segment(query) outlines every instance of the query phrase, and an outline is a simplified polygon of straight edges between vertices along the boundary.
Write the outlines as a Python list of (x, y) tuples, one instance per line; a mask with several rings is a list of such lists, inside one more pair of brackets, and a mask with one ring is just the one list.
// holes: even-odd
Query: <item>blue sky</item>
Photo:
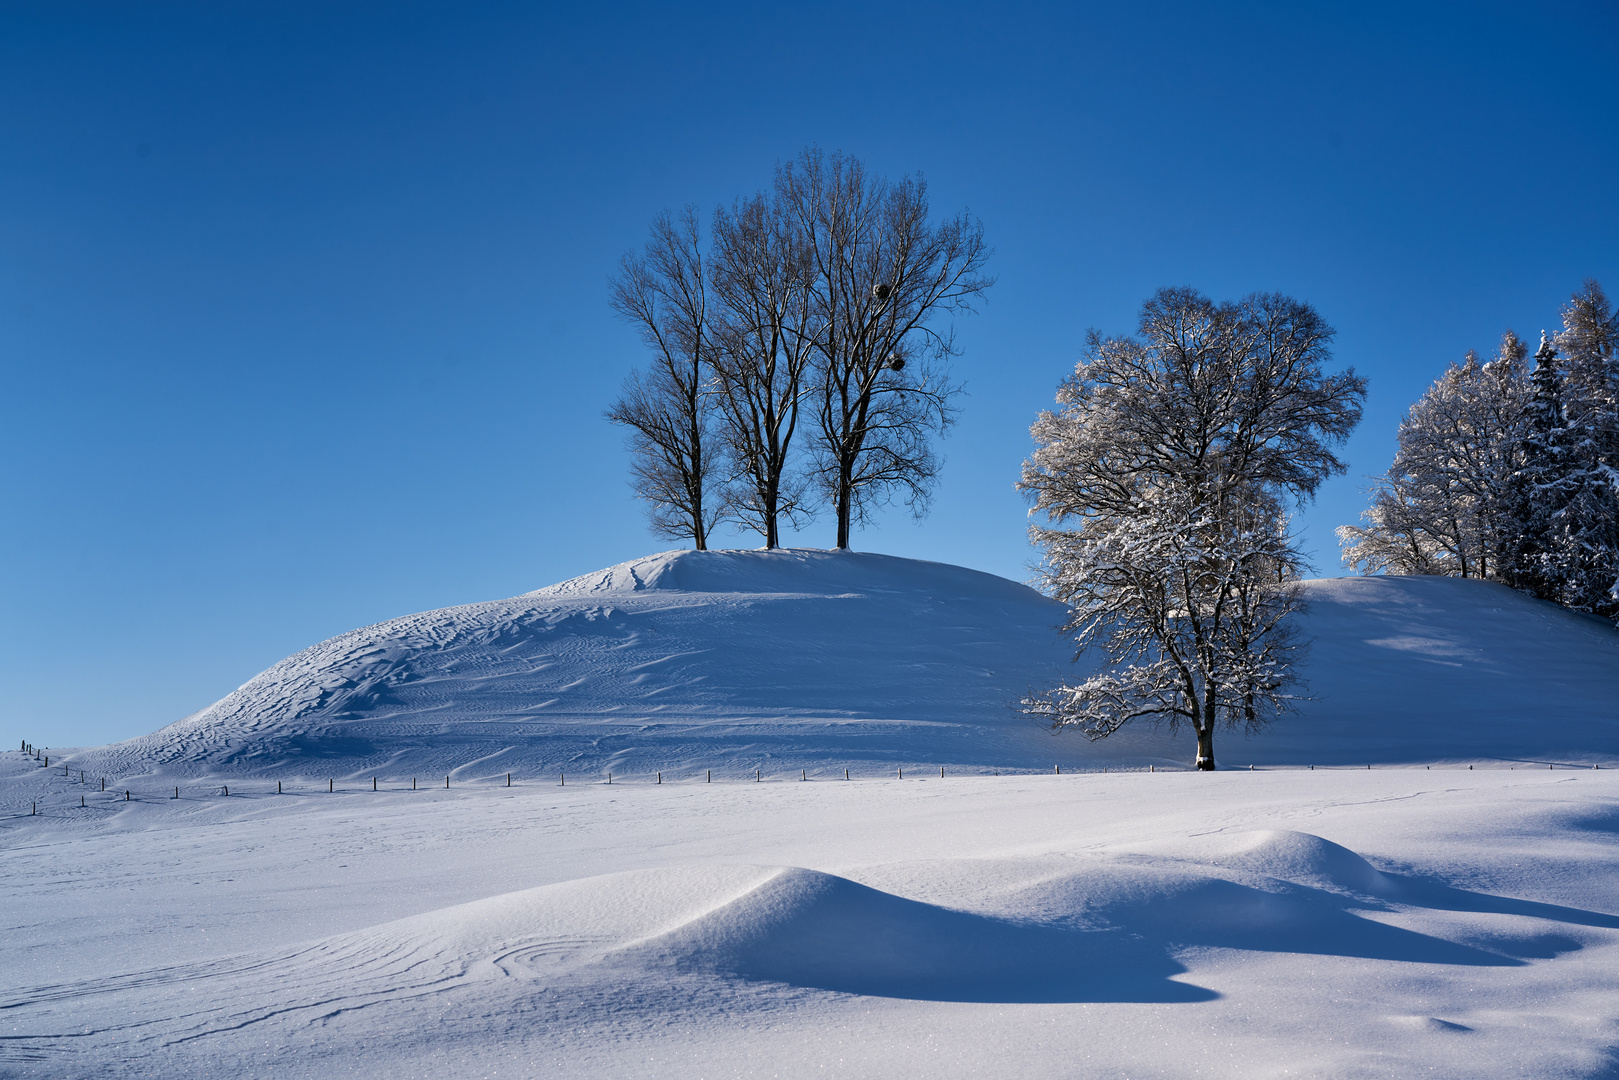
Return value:
[[(1619, 294), (1619, 10), (1612, 3), (1316, 5), (902, 5), (11, 4), (0, 22), (0, 732), (59, 747), (142, 734), (208, 704), (283, 656), (346, 629), (413, 611), (510, 595), (661, 548), (629, 493), (620, 436), (600, 415), (639, 356), (636, 336), (607, 309), (606, 278), (662, 208), (708, 208), (765, 186), (776, 163), (812, 144), (850, 152), (887, 175), (922, 171), (939, 212), (968, 207), (985, 222), (999, 280), (981, 314), (957, 324), (966, 397), (932, 515), (917, 525), (900, 509), (857, 536), (855, 546), (1027, 577), (1026, 506), (1011, 486), (1029, 446), (1026, 427), (1076, 360), (1087, 327), (1127, 333), (1141, 301), (1160, 285), (1190, 284), (1219, 299), (1276, 289), (1311, 301), (1339, 331), (1336, 355), (1371, 378), (1366, 420), (1348, 449), (1351, 466), (1299, 519), (1320, 571), (1340, 574), (1331, 528), (1357, 517), (1366, 476), (1386, 468), (1400, 414), (1452, 360), (1513, 328), (1529, 338), (1555, 325), (1560, 302), (1589, 275)], [(825, 516), (791, 541), (829, 547), (834, 523)]]

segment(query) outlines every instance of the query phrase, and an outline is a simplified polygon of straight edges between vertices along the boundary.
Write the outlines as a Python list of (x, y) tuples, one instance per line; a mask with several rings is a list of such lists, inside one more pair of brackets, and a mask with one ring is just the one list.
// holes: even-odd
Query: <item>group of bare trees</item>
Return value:
[(1333, 451), (1359, 422), (1366, 382), (1352, 371), (1326, 372), (1332, 329), (1309, 305), (1274, 293), (1218, 304), (1190, 289), (1164, 289), (1143, 305), (1137, 337), (1110, 338), (1091, 332), (1085, 357), (1057, 395), (1058, 410), (1042, 413), (1031, 430), (1038, 449), (1025, 465), (1020, 486), (1034, 499), (1033, 541), (1043, 549), (1042, 576), (1049, 593), (1069, 606), (1067, 629), (1082, 654), (1092, 650), (1106, 662), (1096, 675), (1029, 697), (1023, 707), (1055, 728), (1073, 727), (1094, 740), (1137, 720), (1194, 729), (1199, 769), (1214, 769), (1213, 735), (1218, 727), (1257, 727), (1290, 708), (1301, 645), (1288, 618), (1301, 604), (1297, 581), (1303, 562), (1288, 531), (1287, 505), (1312, 495), (1321, 481), (1345, 468)]
[(1377, 478), (1363, 525), (1339, 528), (1345, 563), (1366, 573), (1437, 574), (1494, 579), (1576, 609), (1619, 619), (1619, 320), (1598, 283), (1589, 280), (1562, 309), (1562, 332), (1542, 340), (1530, 368), (1527, 344), (1508, 330), (1494, 359), (1483, 361), (1472, 352), (1448, 370), (1409, 411), (1399, 430), (1397, 454), (1388, 472)]
[(940, 466), (933, 439), (952, 423), (955, 386), (946, 365), (957, 349), (942, 316), (970, 310), (993, 282), (983, 271), (989, 254), (979, 222), (964, 212), (941, 222), (931, 220), (925, 184), (919, 176), (892, 182), (872, 175), (854, 158), (812, 149), (778, 168), (772, 188), (715, 211), (706, 237), (695, 209), (657, 219), (644, 252), (626, 255), (611, 292), (615, 311), (637, 327), (652, 356), (646, 369), (632, 374), (607, 417), (628, 429), (635, 492), (648, 504), (654, 532), (704, 547), (722, 520), (759, 533), (769, 548), (778, 547), (782, 522), (796, 527), (824, 506), (835, 511), (837, 548), (848, 548), (852, 528), (895, 497), (918, 513), (924, 511)]

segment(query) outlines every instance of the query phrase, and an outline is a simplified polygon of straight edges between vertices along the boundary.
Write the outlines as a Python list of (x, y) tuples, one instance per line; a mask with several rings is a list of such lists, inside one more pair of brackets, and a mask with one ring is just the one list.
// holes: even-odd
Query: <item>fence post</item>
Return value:
[(331, 778), (329, 778), (329, 793), (334, 791), (334, 785), (335, 781)]
[(711, 783), (712, 775), (712, 771), (710, 768), (707, 772), (705, 782)]
[(661, 771), (657, 771), (657, 783), (661, 785)]
[(506, 786), (509, 788), (511, 785), (511, 774), (509, 771), (506, 775)]
[(445, 788), (449, 790), (450, 784), (450, 776), (446, 774), (445, 783)]
[(277, 785), (277, 791), (278, 795), (282, 793), (282, 782), (278, 780)]

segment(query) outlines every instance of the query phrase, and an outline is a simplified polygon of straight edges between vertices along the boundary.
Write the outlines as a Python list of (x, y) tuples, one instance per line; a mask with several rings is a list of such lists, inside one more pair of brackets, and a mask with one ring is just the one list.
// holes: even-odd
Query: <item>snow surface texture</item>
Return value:
[[(1053, 736), (1013, 710), (1018, 698), (1072, 670), (1069, 645), (1055, 633), (1063, 609), (1024, 585), (960, 567), (865, 553), (785, 550), (663, 553), (514, 598), (413, 615), (343, 634), (286, 659), (211, 707), (148, 736), (64, 758), (72, 768), (115, 778), (269, 775), (491, 778), (569, 773), (689, 776), (705, 773), (888, 772), (899, 766), (1038, 770), (1184, 764), (1194, 755), (1191, 741), (1140, 727), (1093, 744), (1071, 733)], [(1455, 761), (1611, 762), (1619, 752), (1619, 631), (1491, 583), (1460, 579), (1379, 577), (1310, 581), (1304, 630), (1315, 642), (1306, 670), (1312, 700), (1256, 738), (1222, 733), (1215, 752), (1221, 764), (1353, 765)]]
[[(1619, 777), (1610, 771), (1451, 769), (1348, 770), (884, 779), (859, 781), (533, 786), (231, 796), (126, 802), (93, 794), (84, 807), (0, 820), (0, 1076), (499, 1077), (1276, 1077), (1619, 1077)], [(13, 751), (0, 756), (5, 773), (34, 768)]]

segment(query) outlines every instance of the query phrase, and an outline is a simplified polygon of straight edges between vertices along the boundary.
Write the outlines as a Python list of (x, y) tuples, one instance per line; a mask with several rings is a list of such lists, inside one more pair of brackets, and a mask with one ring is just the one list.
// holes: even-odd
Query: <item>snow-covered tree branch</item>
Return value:
[(1092, 331), (1085, 359), (1058, 393), (1058, 411), (1042, 413), (1031, 430), (1038, 448), (1026, 464), (1020, 486), (1034, 499), (1033, 541), (1045, 552), (1040, 572), (1048, 592), (1071, 607), (1067, 625), (1079, 653), (1100, 656), (1107, 670), (1079, 683), (1061, 685), (1024, 703), (1030, 713), (1098, 739), (1139, 718), (1195, 730), (1198, 768), (1214, 769), (1213, 734), (1218, 727), (1256, 728), (1292, 708), (1300, 644), (1288, 619), (1302, 604), (1296, 584), (1302, 562), (1287, 531), (1286, 500), (1308, 497), (1325, 477), (1344, 469), (1332, 450), (1358, 423), (1366, 383), (1352, 372), (1324, 374), (1332, 330), (1309, 305), (1275, 294), (1217, 305), (1190, 289), (1165, 289), (1144, 304), (1138, 338), (1105, 338)]

